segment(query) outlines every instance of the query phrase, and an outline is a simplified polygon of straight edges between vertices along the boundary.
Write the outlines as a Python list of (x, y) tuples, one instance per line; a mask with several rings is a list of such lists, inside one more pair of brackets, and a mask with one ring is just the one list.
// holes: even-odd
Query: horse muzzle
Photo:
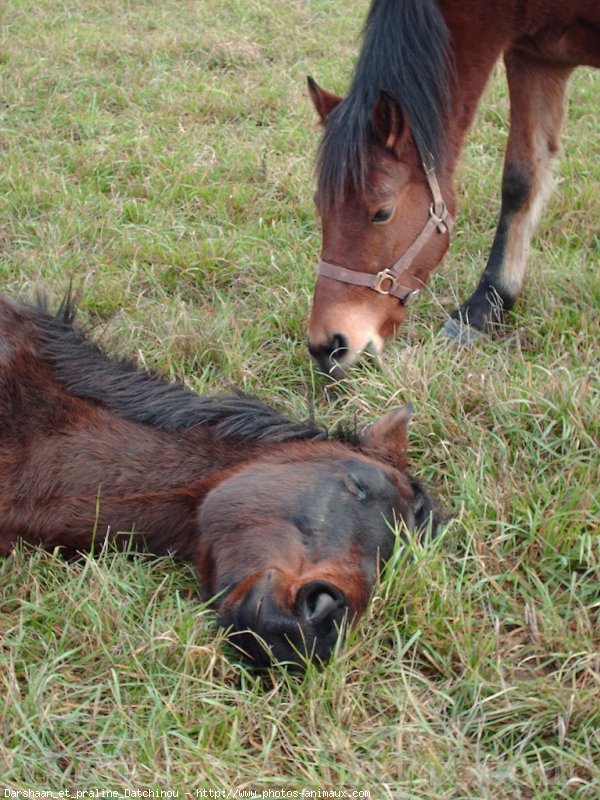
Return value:
[(270, 570), (256, 582), (237, 606), (227, 608), (219, 617), (219, 626), (229, 628), (228, 640), (246, 657), (257, 665), (268, 666), (274, 663), (281, 663), (301, 667), (309, 661), (322, 662), (327, 661), (336, 643), (348, 612), (345, 594), (337, 587), (327, 581), (313, 580), (301, 586), (297, 593), (293, 608), (285, 608), (278, 599), (276, 574), (274, 570)]

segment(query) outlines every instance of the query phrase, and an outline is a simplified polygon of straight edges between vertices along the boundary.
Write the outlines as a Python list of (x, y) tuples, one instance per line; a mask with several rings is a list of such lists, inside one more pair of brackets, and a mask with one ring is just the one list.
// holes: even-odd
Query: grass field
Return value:
[(582, 69), (573, 81), (557, 187), (535, 241), (528, 285), (505, 334), (470, 349), (454, 350), (437, 336), (445, 315), (475, 284), (493, 235), (508, 114), (501, 71), (486, 93), (459, 170), (460, 212), (451, 254), (378, 369), (365, 365), (332, 387), (312, 371), (305, 345), (305, 329), (320, 239), (312, 203), (314, 155), (319, 136), (304, 86), (307, 72), (330, 90), (345, 91), (367, 0), (139, 0), (12, 0), (4, 6), (0, 44), (0, 290), (29, 297), (41, 286), (58, 299), (72, 277), (85, 288), (81, 317), (112, 355), (130, 356), (204, 393), (235, 384), (302, 418), (312, 402), (320, 422), (367, 421), (410, 399), (415, 407), (410, 454), (414, 469), (457, 516), (434, 544), (409, 546), (398, 553), (377, 588), (365, 618), (328, 667), (299, 677), (276, 670), (265, 679), (238, 663), (215, 629), (212, 611), (199, 603), (193, 571), (169, 560), (129, 559), (111, 552), (73, 564), (42, 552), (20, 551), (0, 563), (0, 787), (4, 790), (127, 792), (159, 790), (217, 797), (219, 792), (357, 791), (378, 798), (596, 798), (600, 796), (600, 393), (598, 343), (600, 324), (600, 180), (598, 99), (600, 75)]

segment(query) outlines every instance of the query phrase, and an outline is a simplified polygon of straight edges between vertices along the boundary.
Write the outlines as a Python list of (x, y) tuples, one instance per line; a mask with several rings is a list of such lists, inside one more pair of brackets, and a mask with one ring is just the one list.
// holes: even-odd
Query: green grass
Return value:
[(82, 315), (111, 354), (132, 356), (204, 393), (236, 384), (301, 417), (311, 403), (325, 424), (369, 420), (409, 399), (415, 406), (410, 455), (415, 469), (457, 515), (438, 542), (399, 550), (379, 584), (364, 619), (327, 668), (296, 677), (277, 670), (264, 679), (237, 662), (214, 626), (213, 612), (200, 603), (192, 570), (164, 559), (126, 558), (110, 551), (74, 564), (44, 553), (20, 550), (0, 563), (0, 781), (2, 789), (103, 790), (235, 790), (369, 790), (372, 798), (596, 798), (600, 793), (599, 345), (598, 75), (582, 69), (573, 80), (558, 185), (535, 240), (528, 285), (504, 336), (458, 351), (437, 337), (444, 315), (474, 287), (493, 236), (508, 115), (505, 86), (499, 70), (484, 99), (459, 169), (460, 213), (451, 254), (377, 370), (367, 365), (329, 387), (312, 371), (305, 347), (305, 329), (320, 240), (311, 198), (318, 132), (304, 83), (307, 72), (332, 91), (345, 90), (366, 5), (334, 0), (163, 0), (159, 2), (14, 0), (4, 8), (0, 44), (0, 288), (11, 295), (31, 296), (39, 286), (58, 299), (72, 277), (85, 288)]

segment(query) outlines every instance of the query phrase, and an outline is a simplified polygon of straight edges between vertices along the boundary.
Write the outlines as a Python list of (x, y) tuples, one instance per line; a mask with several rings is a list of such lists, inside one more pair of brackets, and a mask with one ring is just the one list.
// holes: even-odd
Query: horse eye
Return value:
[(368, 490), (363, 480), (357, 475), (349, 472), (344, 479), (344, 483), (349, 492), (355, 496), (360, 501), (366, 500), (369, 494)]
[(371, 219), (372, 223), (381, 223), (386, 222), (391, 219), (395, 209), (393, 208), (382, 208), (377, 210), (377, 211)]

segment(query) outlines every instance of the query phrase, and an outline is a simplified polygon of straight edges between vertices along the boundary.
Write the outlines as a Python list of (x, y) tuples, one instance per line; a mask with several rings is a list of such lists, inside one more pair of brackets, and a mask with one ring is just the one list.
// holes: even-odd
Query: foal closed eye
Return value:
[(368, 496), (368, 490), (359, 478), (350, 473), (344, 477), (344, 486), (360, 501), (364, 501)]

